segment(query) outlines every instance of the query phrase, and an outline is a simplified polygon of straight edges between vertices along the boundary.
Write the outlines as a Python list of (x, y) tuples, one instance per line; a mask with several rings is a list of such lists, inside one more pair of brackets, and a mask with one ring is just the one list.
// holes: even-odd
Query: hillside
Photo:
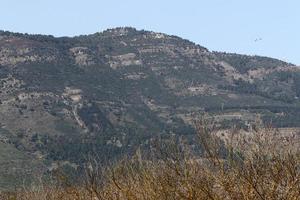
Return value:
[(194, 131), (192, 121), (206, 112), (214, 116), (220, 127), (226, 128), (235, 123), (246, 129), (253, 122), (271, 123), (276, 127), (298, 127), (300, 123), (300, 67), (271, 58), (216, 52), (212, 52), (204, 47), (178, 37), (147, 31), (139, 31), (133, 28), (117, 28), (90, 35), (56, 38), (52, 36), (22, 34), (0, 31), (0, 148), (6, 149), (7, 160), (12, 159), (20, 153), (25, 154), (35, 162), (43, 162), (49, 169), (53, 169), (59, 161), (76, 168), (89, 152), (95, 153), (104, 159), (114, 158), (132, 150), (139, 145), (147, 146), (151, 138), (158, 137), (167, 138), (173, 135), (184, 135), (193, 137)]

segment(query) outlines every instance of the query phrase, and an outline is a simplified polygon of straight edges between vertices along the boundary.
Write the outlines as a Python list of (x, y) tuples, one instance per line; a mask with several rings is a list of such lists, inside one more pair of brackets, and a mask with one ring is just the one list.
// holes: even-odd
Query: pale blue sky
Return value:
[[(294, 0), (146, 0), (41, 0), (0, 0), (0, 29), (18, 32), (49, 34), (57, 36), (70, 36), (82, 34), (88, 34), (119, 26), (128, 26), (176, 35), (195, 42), (212, 50), (269, 56), (285, 60), (300, 65), (300, 0)], [(259, 38), (263, 39), (255, 42)]]

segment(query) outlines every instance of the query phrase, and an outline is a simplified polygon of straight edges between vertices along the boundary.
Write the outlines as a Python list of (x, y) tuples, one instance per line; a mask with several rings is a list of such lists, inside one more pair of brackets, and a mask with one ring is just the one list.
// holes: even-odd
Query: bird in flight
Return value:
[(258, 42), (262, 40), (262, 38), (258, 38), (254, 40), (254, 42)]

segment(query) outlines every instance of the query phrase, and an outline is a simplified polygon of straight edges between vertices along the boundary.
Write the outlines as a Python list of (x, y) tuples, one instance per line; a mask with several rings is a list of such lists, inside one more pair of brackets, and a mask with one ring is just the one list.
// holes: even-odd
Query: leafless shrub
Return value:
[(129, 159), (125, 159), (110, 167), (101, 166), (94, 158), (88, 162), (85, 168), (85, 184), (80, 186), (60, 185), (55, 184), (46, 186), (41, 183), (39, 187), (28, 190), (22, 190), (0, 196), (3, 199), (39, 200), (70, 199), (113, 200), (118, 199), (137, 200), (141, 199), (154, 200), (162, 199), (166, 200), (183, 199), (191, 200), (196, 199), (204, 199), (221, 200), (225, 199), (248, 200), (256, 199), (267, 200), (277, 199), (300, 200), (300, 158), (298, 138), (294, 135), (282, 135), (275, 129), (268, 127), (257, 127), (248, 133), (233, 128), (221, 137), (215, 123), (200, 120), (195, 123), (200, 143), (204, 151), (201, 155), (194, 155), (189, 151), (189, 147), (182, 142), (178, 143), (172, 142), (164, 146), (156, 145), (154, 151), (156, 156), (151, 159), (144, 159), (140, 150), (138, 149), (135, 156)]

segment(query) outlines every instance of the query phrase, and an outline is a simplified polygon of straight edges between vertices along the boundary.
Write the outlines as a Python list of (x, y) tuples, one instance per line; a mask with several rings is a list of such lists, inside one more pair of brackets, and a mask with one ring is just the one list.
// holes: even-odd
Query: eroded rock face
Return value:
[(111, 36), (117, 37), (121, 36), (124, 36), (128, 34), (132, 31), (136, 31), (136, 29), (132, 28), (124, 27), (120, 27), (122, 28), (109, 29), (104, 32), (110, 33), (108, 34)]
[(12, 36), (7, 37), (9, 36), (3, 37), (0, 40), (0, 65), (13, 67), (21, 64), (37, 62), (52, 62), (56, 60), (57, 58), (58, 52), (55, 48), (51, 48), (47, 46), (44, 46), (40, 43), (20, 38)]
[(83, 90), (74, 88), (66, 87), (65, 90), (64, 94), (63, 92), (63, 97), (71, 99), (74, 103), (77, 103), (81, 101), (82, 97), (82, 91)]
[(1, 49), (0, 47), (0, 65), (7, 66), (15, 66), (21, 64), (33, 62), (50, 62), (55, 60), (55, 56), (53, 55), (46, 56), (35, 53), (34, 49), (28, 48), (22, 48), (14, 49), (2, 47)]
[(124, 67), (132, 65), (142, 65), (142, 61), (139, 59), (137, 57), (135, 53), (129, 53), (125, 54), (116, 56), (112, 56), (111, 58), (110, 65), (111, 68), (116, 69), (120, 67)]
[(175, 50), (175, 46), (173, 45), (165, 44), (161, 44), (156, 46), (143, 47), (138, 49), (139, 51), (139, 53), (144, 54), (162, 53), (164, 53), (173, 57), (175, 57), (178, 55), (173, 51)]
[(82, 66), (87, 66), (94, 65), (96, 63), (92, 54), (91, 50), (89, 48), (85, 47), (73, 47), (75, 48), (71, 48), (70, 51), (74, 60), (77, 65)]
[(130, 80), (139, 80), (147, 78), (147, 75), (143, 73), (139, 72), (135, 73), (131, 73), (125, 74), (125, 77), (123, 78)]
[(247, 77), (237, 71), (234, 67), (229, 64), (225, 62), (219, 62), (218, 65), (221, 66), (227, 80), (233, 82), (231, 81), (241, 79), (247, 81), (248, 79)]
[(4, 97), (10, 94), (13, 94), (14, 92), (19, 90), (22, 85), (23, 87), (24, 83), (22, 80), (19, 80), (11, 75), (7, 75), (9, 76), (1, 79), (0, 80), (0, 88), (1, 92), (0, 95), (1, 99), (6, 98)]

